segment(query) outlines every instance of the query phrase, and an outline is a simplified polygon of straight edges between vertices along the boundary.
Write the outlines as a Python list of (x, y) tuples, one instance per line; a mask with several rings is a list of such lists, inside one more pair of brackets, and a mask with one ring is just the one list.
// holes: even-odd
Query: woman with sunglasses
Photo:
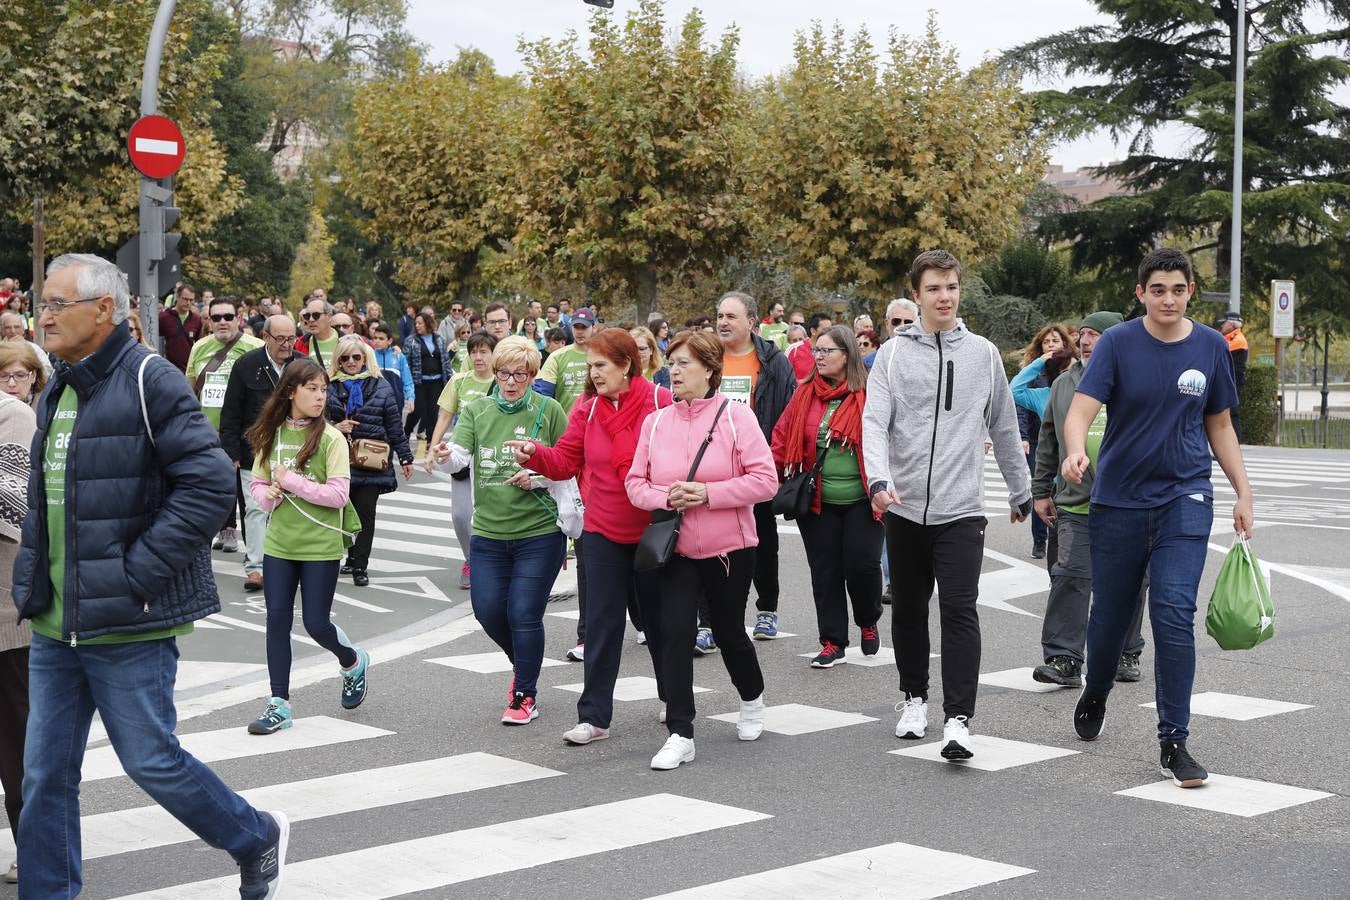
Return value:
[(377, 506), (380, 495), (397, 490), (397, 483), (392, 456), (397, 454), (405, 480), (411, 479), (413, 458), (402, 425), (399, 399), (381, 373), (373, 349), (360, 336), (350, 335), (340, 339), (330, 367), (327, 406), (327, 419), (351, 442), (362, 439), (382, 441), (390, 445), (391, 457), (387, 466), (377, 471), (354, 463), (351, 468), (349, 497), (360, 518), (361, 528), (348, 552), (346, 562), (339, 574), (350, 574), (356, 587), (370, 584), (367, 569), (374, 532)]
[(540, 352), (527, 338), (509, 335), (494, 347), (492, 363), (497, 393), (462, 408), (451, 441), (437, 443), (429, 452), (439, 466), (455, 472), (471, 464), (474, 501), (470, 554), (473, 564), (471, 603), (475, 616), (489, 637), (505, 652), (513, 667), (508, 704), (500, 719), (504, 725), (527, 725), (539, 716), (535, 693), (544, 653), (543, 615), (550, 591), (563, 562), (566, 540), (557, 523), (557, 508), (543, 488), (547, 483), (518, 466), (511, 442), (522, 438), (552, 446), (564, 432), (568, 418), (559, 403), (530, 389), (540, 367)]
[(865, 369), (870, 371), (872, 361), (876, 352), (880, 345), (880, 340), (875, 330), (870, 328), (855, 333), (857, 345), (864, 362)]

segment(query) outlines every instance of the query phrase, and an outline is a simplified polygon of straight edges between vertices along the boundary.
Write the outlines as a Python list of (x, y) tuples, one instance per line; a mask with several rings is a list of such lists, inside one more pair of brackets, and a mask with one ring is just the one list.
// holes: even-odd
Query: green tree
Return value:
[(315, 288), (329, 289), (333, 282), (334, 267), (331, 252), (334, 241), (328, 230), (321, 211), (317, 206), (311, 210), (305, 242), (297, 248), (289, 279), (289, 287), (286, 297), (289, 309), (298, 310), (303, 297)]
[(626, 303), (636, 297), (638, 318), (643, 319), (657, 305), (658, 285), (664, 280), (686, 281), (696, 273), (713, 271), (743, 239), (731, 126), (741, 107), (734, 64), (739, 35), (731, 29), (714, 45), (705, 44), (705, 24), (696, 10), (687, 15), (677, 38), (668, 41), (662, 0), (643, 0), (620, 27), (611, 16), (597, 11), (591, 21), (588, 54), (578, 48), (575, 34), (560, 42), (545, 40), (521, 45), (531, 89), (512, 185), (519, 223), (509, 261), (518, 273), (593, 281), (608, 300)]
[[(1350, 107), (1336, 101), (1334, 93), (1350, 80), (1350, 6), (1318, 0), (1267, 0), (1249, 5), (1247, 34), (1238, 35), (1236, 0), (1095, 0), (1112, 23), (1053, 34), (1010, 51), (1003, 61), (1011, 68), (1034, 75), (1066, 75), (1089, 82), (1065, 91), (1043, 91), (1036, 95), (1041, 121), (1059, 136), (1074, 137), (1105, 130), (1115, 138), (1129, 137), (1128, 157), (1097, 171), (1117, 177), (1135, 193), (1046, 218), (1041, 229), (1048, 238), (1071, 241), (1073, 263), (1109, 277), (1132, 271), (1146, 251), (1164, 239), (1197, 252), (1212, 251), (1217, 287), (1229, 282), (1231, 172), (1236, 49), (1242, 41), (1248, 53), (1244, 144), (1243, 288), (1262, 310), (1265, 284), (1273, 277), (1293, 277), (1310, 287), (1308, 310), (1350, 328), (1350, 275), (1344, 263), (1350, 243)], [(1159, 131), (1179, 126), (1195, 135), (1181, 151), (1165, 155), (1154, 144)], [(1309, 28), (1315, 13), (1327, 24), (1322, 29)]]
[(818, 24), (797, 36), (792, 67), (782, 76), (765, 80), (756, 90), (742, 140), (748, 201), (746, 209), (760, 244), (782, 250), (801, 278), (832, 290), (851, 286), (877, 300), (903, 293), (911, 259), (922, 250), (940, 246), (968, 259), (990, 253), (1016, 235), (1021, 201), (1034, 187), (1044, 164), (1040, 141), (1032, 134), (1030, 110), (1015, 84), (987, 64), (963, 73), (931, 21), (925, 35), (915, 41), (892, 32), (880, 60), (865, 30), (849, 39), (838, 24), (828, 33)]

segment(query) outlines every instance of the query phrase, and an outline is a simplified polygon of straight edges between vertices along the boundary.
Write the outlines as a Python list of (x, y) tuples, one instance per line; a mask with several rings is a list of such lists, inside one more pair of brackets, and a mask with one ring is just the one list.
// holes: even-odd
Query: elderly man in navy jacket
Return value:
[(234, 501), (232, 468), (180, 371), (133, 340), (125, 322), (130, 310), (127, 282), (115, 265), (95, 256), (70, 254), (52, 261), (39, 317), (48, 349), (61, 361), (37, 408), (38, 427), (31, 451), (29, 507), (15, 569), (14, 601), (35, 634), (30, 654), (30, 713), (25, 754), (24, 808), (19, 827), (20, 897), (73, 897), (82, 887), (78, 797), (83, 751), (96, 710), (129, 777), (207, 844), (229, 852), (241, 868), (241, 898), (272, 898), (279, 887), (289, 829), (284, 815), (255, 810), (178, 744), (173, 694), (177, 657), (176, 637), (191, 632), (194, 622), (221, 609), (206, 549)]

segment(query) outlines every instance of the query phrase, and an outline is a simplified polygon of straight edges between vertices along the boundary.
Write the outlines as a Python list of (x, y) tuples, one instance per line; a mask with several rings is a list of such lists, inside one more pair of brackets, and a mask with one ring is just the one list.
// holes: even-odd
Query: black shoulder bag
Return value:
[[(683, 510), (663, 510), (651, 512), (652, 522), (645, 529), (635, 552), (635, 570), (642, 572), (652, 571), (664, 567), (674, 554), (680, 532)], [(724, 400), (713, 419), (712, 425), (693, 461), (687, 481), (693, 481), (704, 454), (712, 441), (717, 422), (731, 400)]]
[(818, 452), (816, 463), (809, 469), (801, 470), (784, 480), (772, 500), (772, 512), (789, 520), (801, 517), (810, 513), (824, 460), (828, 450), (828, 446)]

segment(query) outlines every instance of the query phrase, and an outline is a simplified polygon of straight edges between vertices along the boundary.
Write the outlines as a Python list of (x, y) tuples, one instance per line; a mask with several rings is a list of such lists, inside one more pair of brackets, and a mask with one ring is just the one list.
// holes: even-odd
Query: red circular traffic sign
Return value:
[(170, 177), (179, 170), (186, 152), (185, 142), (181, 131), (171, 119), (156, 115), (142, 116), (133, 124), (128, 136), (128, 149), (131, 161), (137, 170), (147, 177), (157, 179)]

